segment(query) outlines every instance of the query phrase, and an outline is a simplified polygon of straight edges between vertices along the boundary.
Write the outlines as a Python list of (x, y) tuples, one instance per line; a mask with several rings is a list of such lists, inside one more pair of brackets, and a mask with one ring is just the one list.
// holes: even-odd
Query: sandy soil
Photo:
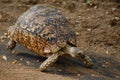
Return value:
[(120, 1), (118, 0), (94, 0), (90, 3), (86, 3), (86, 1), (84, 0), (63, 0), (65, 1), (59, 0), (8, 0), (0, 0), (0, 35), (4, 35), (2, 34), (7, 30), (9, 26), (14, 24), (18, 17), (24, 12), (32, 6), (38, 4), (48, 4), (56, 7), (62, 11), (62, 12), (69, 21), (73, 24), (76, 31), (77, 37), (77, 43), (78, 47), (85, 51), (93, 60), (95, 64), (95, 65), (92, 69), (86, 68), (79, 62), (71, 58), (67, 57), (64, 58), (62, 57), (51, 67), (45, 72), (40, 72), (38, 68), (41, 63), (45, 60), (45, 58), (38, 56), (34, 53), (21, 46), (18, 43), (16, 48), (17, 54), (15, 55), (8, 51), (5, 46), (5, 43), (1, 42), (0, 45), (0, 80), (119, 80), (120, 78)]

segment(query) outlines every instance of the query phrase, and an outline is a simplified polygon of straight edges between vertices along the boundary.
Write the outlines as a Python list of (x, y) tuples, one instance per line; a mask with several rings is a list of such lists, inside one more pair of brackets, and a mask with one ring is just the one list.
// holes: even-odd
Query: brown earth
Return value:
[(94, 0), (90, 3), (86, 3), (86, 0), (0, 0), (0, 35), (2, 35), (6, 31), (9, 26), (14, 24), (18, 17), (24, 12), (32, 6), (38, 4), (48, 4), (56, 7), (62, 11), (62, 12), (69, 21), (73, 24), (76, 31), (77, 37), (77, 45), (89, 55), (93, 60), (95, 64), (95, 65), (92, 69), (86, 68), (79, 62), (71, 58), (65, 57), (67, 58), (60, 58), (57, 62), (53, 67), (51, 67), (45, 72), (40, 72), (38, 68), (41, 63), (46, 59), (44, 58), (36, 55), (32, 52), (24, 48), (18, 44), (16, 48), (17, 54), (15, 55), (11, 54), (5, 47), (5, 43), (0, 43), (0, 80), (120, 80), (120, 1), (118, 0)]

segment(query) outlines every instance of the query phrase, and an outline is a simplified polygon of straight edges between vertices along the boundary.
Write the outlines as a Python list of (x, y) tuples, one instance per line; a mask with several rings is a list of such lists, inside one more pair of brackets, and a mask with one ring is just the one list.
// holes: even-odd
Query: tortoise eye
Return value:
[(50, 43), (52, 43), (53, 44), (57, 42), (57, 38), (52, 37), (47, 39)]
[(51, 40), (52, 41), (56, 42), (57, 40), (57, 38), (52, 37)]

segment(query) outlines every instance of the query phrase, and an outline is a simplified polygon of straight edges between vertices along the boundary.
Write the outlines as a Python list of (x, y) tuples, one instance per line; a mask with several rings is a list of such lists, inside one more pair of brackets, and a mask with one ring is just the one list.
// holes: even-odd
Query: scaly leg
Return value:
[(8, 41), (7, 48), (12, 51), (15, 47), (16, 46), (16, 42), (12, 39), (11, 39)]
[(54, 64), (57, 60), (60, 55), (59, 53), (54, 53), (46, 59), (40, 66), (39, 69), (40, 67), (40, 71), (44, 71), (46, 69), (48, 69), (46, 68)]
[(90, 57), (87, 55), (79, 54), (81, 55), (75, 57), (82, 62), (86, 67), (91, 68), (94, 64)]

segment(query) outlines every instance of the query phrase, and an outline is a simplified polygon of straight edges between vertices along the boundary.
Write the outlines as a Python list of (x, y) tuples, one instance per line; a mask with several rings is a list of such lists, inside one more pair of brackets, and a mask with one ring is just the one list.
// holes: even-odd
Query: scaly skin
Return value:
[(83, 54), (78, 58), (77, 56), (77, 59), (81, 61), (86, 67), (91, 68), (94, 64), (90, 57), (87, 55), (83, 55)]
[(12, 39), (11, 38), (8, 42), (7, 47), (7, 49), (12, 50), (15, 48), (16, 44), (16, 42)]
[(40, 71), (45, 71), (47, 67), (48, 67), (54, 64), (57, 60), (60, 55), (60, 53), (58, 52), (53, 54), (45, 60), (40, 66), (40, 68), (39, 66)]

